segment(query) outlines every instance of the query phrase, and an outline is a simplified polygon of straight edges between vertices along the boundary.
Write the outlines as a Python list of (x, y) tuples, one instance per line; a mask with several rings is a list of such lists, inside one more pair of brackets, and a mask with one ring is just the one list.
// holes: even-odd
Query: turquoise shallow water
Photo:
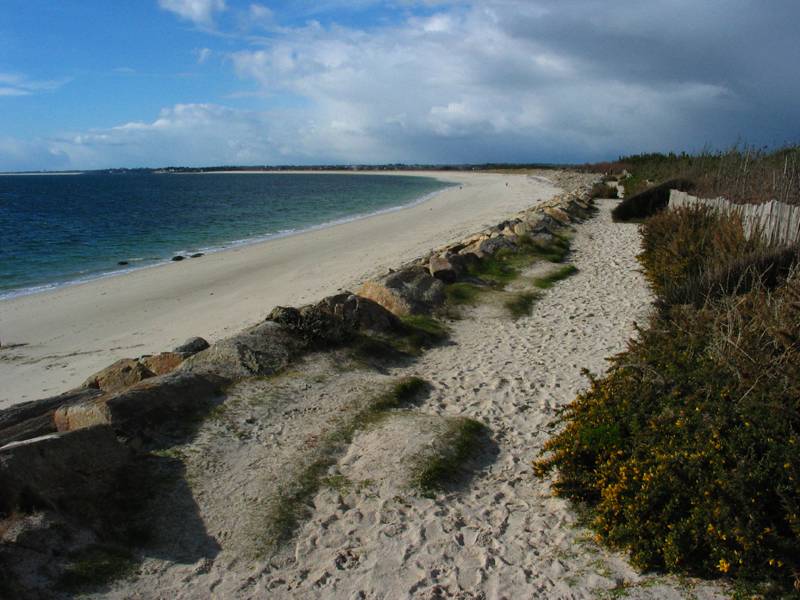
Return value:
[(305, 230), (397, 208), (420, 201), (449, 185), (429, 177), (329, 174), (107, 174), (89, 173), (69, 176), (0, 176), (0, 299), (164, 262), (176, 255), (208, 252)]

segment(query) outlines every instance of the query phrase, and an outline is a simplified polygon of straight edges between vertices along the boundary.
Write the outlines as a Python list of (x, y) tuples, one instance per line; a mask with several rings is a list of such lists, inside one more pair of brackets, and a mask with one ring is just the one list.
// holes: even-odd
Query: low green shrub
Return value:
[(618, 191), (616, 187), (612, 187), (604, 181), (594, 184), (590, 192), (590, 198), (595, 199), (603, 199), (618, 198)]
[(648, 189), (653, 184), (647, 178), (636, 173), (631, 173), (626, 177), (621, 179), (620, 182), (624, 189), (624, 193), (625, 197), (632, 197)]
[(626, 196), (612, 211), (612, 218), (617, 221), (628, 221), (641, 220), (657, 213), (668, 205), (671, 189), (678, 189), (684, 191), (689, 191), (693, 189), (693, 184), (690, 180), (678, 179), (672, 179), (651, 187), (637, 193), (633, 193), (632, 183), (627, 180), (623, 181)]

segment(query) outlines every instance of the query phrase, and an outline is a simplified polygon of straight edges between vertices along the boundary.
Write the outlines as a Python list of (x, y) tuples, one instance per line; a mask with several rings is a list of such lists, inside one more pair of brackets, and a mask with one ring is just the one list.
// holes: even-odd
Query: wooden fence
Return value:
[(800, 242), (800, 206), (789, 205), (775, 200), (761, 204), (735, 204), (723, 198), (715, 198), (711, 199), (699, 198), (677, 190), (670, 190), (669, 208), (702, 205), (726, 213), (736, 213), (741, 216), (746, 235), (750, 237), (754, 232), (760, 232), (761, 236), (771, 245), (794, 244)]

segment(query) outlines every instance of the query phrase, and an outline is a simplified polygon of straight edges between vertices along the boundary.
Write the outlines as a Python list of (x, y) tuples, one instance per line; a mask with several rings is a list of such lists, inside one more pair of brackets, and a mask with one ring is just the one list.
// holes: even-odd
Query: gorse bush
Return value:
[(705, 272), (721, 268), (740, 257), (754, 252), (763, 247), (757, 236), (747, 239), (741, 220), (736, 214), (725, 215), (704, 207), (699, 206), (661, 212), (646, 221), (641, 227), (643, 253), (638, 257), (645, 269), (645, 274), (657, 294), (663, 297), (667, 290)]
[(670, 282), (662, 292), (659, 305), (668, 306), (676, 304), (691, 304), (698, 308), (707, 302), (728, 295), (736, 295), (745, 293), (759, 285), (771, 290), (785, 283), (793, 267), (800, 262), (800, 246), (776, 248), (761, 248), (748, 252), (725, 263), (705, 267), (699, 273), (690, 275), (685, 281)]
[(759, 277), (752, 263), (742, 269), (751, 275), (747, 286), (734, 288), (734, 293), (707, 294), (697, 303), (668, 303), (662, 295), (678, 285), (724, 268), (733, 268), (742, 257), (768, 256), (769, 251), (753, 247), (744, 237), (737, 221), (698, 209), (661, 213), (643, 225), (644, 251), (641, 260), (663, 304), (624, 352), (614, 357), (607, 376), (591, 379), (591, 386), (558, 416), (562, 431), (546, 443), (544, 456), (534, 465), (540, 477), (557, 470), (553, 486), (557, 494), (588, 505), (597, 537), (614, 547), (628, 551), (635, 566), (710, 576), (734, 576), (746, 582), (756, 582), (767, 595), (791, 594), (800, 577), (800, 268), (782, 253), (781, 278)]
[(790, 285), (773, 295), (760, 290), (712, 308), (674, 307), (668, 317), (659, 317), (614, 361), (608, 377), (597, 379), (561, 416), (567, 427), (545, 447), (552, 455), (536, 464), (540, 475), (558, 466), (555, 492), (575, 500), (588, 502), (594, 512), (593, 526), (604, 540), (631, 553), (633, 563), (642, 568), (663, 568), (705, 575), (740, 574), (746, 577), (766, 576), (790, 585), (800, 568), (800, 308), (800, 279), (796, 275)]

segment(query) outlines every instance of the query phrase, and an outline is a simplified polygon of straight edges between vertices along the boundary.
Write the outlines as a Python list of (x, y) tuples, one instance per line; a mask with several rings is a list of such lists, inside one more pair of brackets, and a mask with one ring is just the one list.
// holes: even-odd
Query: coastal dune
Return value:
[(123, 357), (133, 357), (168, 350), (192, 336), (201, 336), (213, 342), (260, 321), (276, 305), (299, 305), (345, 289), (353, 289), (363, 281), (425, 254), (432, 248), (456, 240), (553, 196), (559, 189), (546, 179), (521, 175), (457, 172), (401, 173), (435, 177), (454, 184), (424, 203), (342, 224), (215, 253), (187, 261), (159, 266), (0, 302), (0, 407), (56, 394), (81, 384), (90, 374)]

